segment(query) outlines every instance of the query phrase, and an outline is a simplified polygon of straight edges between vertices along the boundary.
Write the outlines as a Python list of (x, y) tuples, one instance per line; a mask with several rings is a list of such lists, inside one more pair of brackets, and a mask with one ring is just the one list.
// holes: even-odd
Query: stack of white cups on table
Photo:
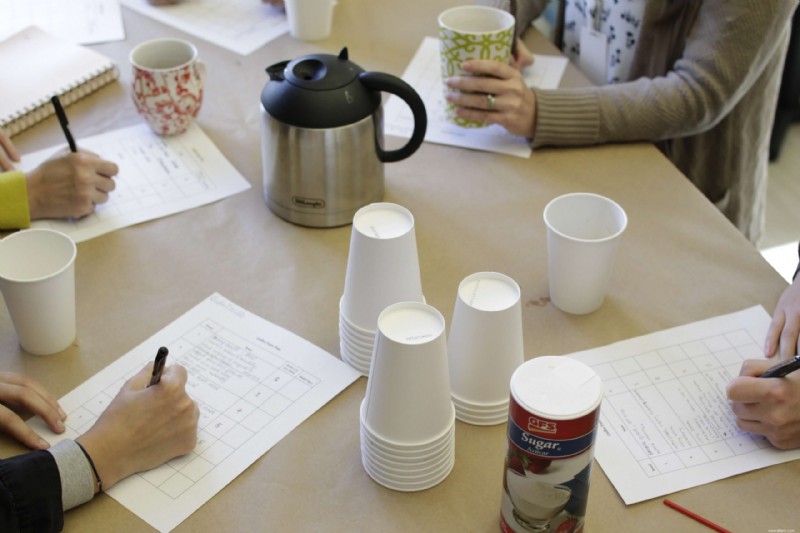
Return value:
[(339, 327), (341, 358), (364, 375), (369, 375), (379, 314), (389, 305), (402, 301), (424, 302), (422, 290), (413, 216), (406, 208), (392, 203), (374, 203), (361, 208), (354, 215), (344, 290), (340, 303)]
[(475, 425), (495, 425), (507, 422), (510, 393), (509, 386), (511, 375), (524, 361), (520, 292), (518, 284), (511, 277), (495, 272), (478, 272), (467, 277), (459, 284), (448, 341), (449, 367), (453, 401), (457, 419)]
[(467, 277), (459, 285), (449, 339), (443, 314), (425, 303), (422, 291), (413, 217), (407, 209), (392, 203), (374, 203), (360, 209), (354, 216), (344, 290), (340, 303), (339, 333), (342, 359), (368, 377), (367, 389), (360, 411), (360, 435), (362, 463), (367, 474), (380, 485), (399, 491), (419, 491), (435, 486), (449, 476), (455, 461), (455, 419), (477, 425), (504, 424), (508, 416), (510, 377), (524, 360), (522, 340), (521, 290), (513, 278), (494, 272), (480, 272)]
[(389, 306), (380, 314), (374, 352), (365, 396), (360, 411), (361, 452), (364, 469), (373, 480), (390, 489), (401, 491), (419, 491), (435, 486), (446, 478), (452, 470), (455, 459), (455, 410), (450, 397), (450, 392), (444, 317), (434, 308), (421, 302), (400, 302)]

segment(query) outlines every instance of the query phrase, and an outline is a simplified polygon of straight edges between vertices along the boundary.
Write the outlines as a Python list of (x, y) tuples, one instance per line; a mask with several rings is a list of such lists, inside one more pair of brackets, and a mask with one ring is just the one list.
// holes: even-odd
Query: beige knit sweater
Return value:
[[(755, 244), (763, 233), (769, 141), (792, 15), (798, 0), (648, 0), (629, 81), (613, 85), (564, 90), (535, 90), (537, 121), (532, 146), (561, 145), (586, 145), (611, 142), (652, 141)], [(518, 0), (518, 27), (526, 28), (547, 3), (540, 0)]]

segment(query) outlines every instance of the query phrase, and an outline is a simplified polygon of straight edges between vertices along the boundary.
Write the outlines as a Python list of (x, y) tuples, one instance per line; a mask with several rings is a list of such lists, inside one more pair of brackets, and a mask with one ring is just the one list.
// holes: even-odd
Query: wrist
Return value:
[(95, 487), (101, 490), (108, 490), (124, 477), (119, 471), (117, 466), (120, 462), (114, 460), (114, 453), (108, 453), (108, 444), (105, 439), (97, 438), (92, 429), (75, 440), (83, 450), (93, 467), (97, 486), (102, 482), (102, 487)]
[(103, 483), (102, 479), (99, 474), (95, 464), (90, 454), (86, 450), (81, 443), (76, 440), (75, 442), (80, 449), (84, 456), (88, 462), (92, 472), (94, 480), (93, 487), (93, 491), (95, 495), (100, 492), (103, 492)]

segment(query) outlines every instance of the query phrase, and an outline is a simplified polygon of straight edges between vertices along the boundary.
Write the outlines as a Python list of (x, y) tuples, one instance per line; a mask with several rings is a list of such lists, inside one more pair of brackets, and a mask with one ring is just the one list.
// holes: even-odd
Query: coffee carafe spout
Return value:
[(271, 81), (285, 81), (285, 77), (284, 72), (286, 67), (290, 61), (289, 60), (277, 63), (266, 68), (266, 72), (268, 75)]

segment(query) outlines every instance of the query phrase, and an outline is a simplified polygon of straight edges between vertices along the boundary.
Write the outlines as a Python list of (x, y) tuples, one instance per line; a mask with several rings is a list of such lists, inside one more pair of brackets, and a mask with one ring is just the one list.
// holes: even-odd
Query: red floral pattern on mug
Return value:
[(195, 61), (177, 68), (166, 70), (146, 70), (134, 67), (133, 98), (137, 109), (156, 133), (163, 135), (175, 135), (185, 131), (199, 112), (203, 97), (204, 64)]

